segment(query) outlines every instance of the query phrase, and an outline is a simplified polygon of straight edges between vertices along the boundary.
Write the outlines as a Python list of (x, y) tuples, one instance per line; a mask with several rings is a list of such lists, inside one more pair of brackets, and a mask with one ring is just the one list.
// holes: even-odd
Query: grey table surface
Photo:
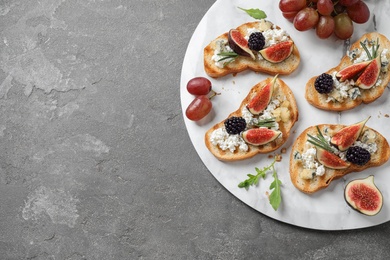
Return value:
[(0, 246), (0, 259), (288, 259), (390, 259), (389, 239), (390, 223), (360, 230), (327, 232), (305, 229), (276, 221), (250, 208), (233, 196), (217, 182), (200, 160), (189, 139), (182, 116), (179, 91), (181, 68), (187, 45), (198, 23), (214, 1), (210, 0), (180, 1), (141, 0), (137, 1), (113, 0), (102, 1), (88, 0), (1, 0), (0, 5)]

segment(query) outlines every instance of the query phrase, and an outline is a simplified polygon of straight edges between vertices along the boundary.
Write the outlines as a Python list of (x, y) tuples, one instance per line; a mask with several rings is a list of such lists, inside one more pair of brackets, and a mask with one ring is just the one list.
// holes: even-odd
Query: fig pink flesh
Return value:
[(377, 191), (373, 188), (369, 187), (368, 185), (362, 184), (355, 184), (355, 185), (351, 187), (348, 193), (349, 198), (354, 202), (357, 209), (359, 210), (372, 211), (377, 209), (381, 200), (379, 196)]
[(317, 157), (318, 161), (326, 167), (334, 169), (344, 169), (348, 167), (349, 167), (350, 164), (344, 161), (339, 157), (335, 154), (326, 150), (318, 148), (317, 149)]
[(253, 53), (249, 48), (248, 46), (248, 42), (243, 36), (237, 29), (232, 29), (229, 31), (228, 38), (229, 46), (231, 47), (233, 51), (240, 55), (245, 56), (249, 56), (253, 59), (255, 59), (256, 58)]
[(291, 41), (283, 41), (285, 42), (278, 43), (262, 50), (260, 52), (263, 58), (271, 62), (276, 63), (281, 62), (288, 58), (292, 52), (294, 43)]
[(370, 63), (372, 61), (365, 61), (367, 62), (362, 62), (350, 65), (343, 69), (339, 71), (336, 75), (337, 78), (339, 78), (339, 81), (342, 82), (346, 80), (355, 78), (358, 74), (362, 72)]
[(355, 84), (359, 87), (363, 89), (368, 89), (375, 85), (376, 82), (379, 76), (380, 72), (381, 65), (380, 56), (379, 56), (371, 62), (359, 77), (356, 82)]
[(272, 94), (273, 82), (270, 82), (265, 86), (256, 94), (254, 98), (252, 98), (250, 102), (247, 106), (251, 113), (256, 115), (261, 113), (268, 105), (270, 101)]
[(259, 128), (250, 129), (244, 132), (243, 135), (244, 140), (251, 144), (256, 145), (262, 145), (270, 142), (276, 139), (280, 134), (280, 133), (281, 132), (270, 129), (263, 127)]

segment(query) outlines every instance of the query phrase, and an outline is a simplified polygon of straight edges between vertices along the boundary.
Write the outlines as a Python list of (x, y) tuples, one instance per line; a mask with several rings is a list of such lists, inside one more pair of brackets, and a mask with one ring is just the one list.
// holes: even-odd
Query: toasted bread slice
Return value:
[(329, 96), (338, 96), (337, 92), (332, 92), (329, 94), (321, 94), (317, 92), (314, 86), (315, 81), (318, 76), (313, 77), (307, 82), (305, 90), (305, 99), (312, 105), (321, 109), (335, 111), (342, 111), (349, 110), (356, 107), (362, 103), (370, 103), (376, 100), (382, 95), (390, 80), (390, 76), (388, 62), (390, 59), (390, 41), (382, 34), (376, 32), (372, 32), (363, 35), (359, 40), (352, 44), (347, 54), (343, 56), (340, 62), (336, 67), (332, 68), (325, 72), (326, 73), (331, 75), (352, 64), (359, 56), (354, 57), (354, 53), (365, 53), (365, 52), (360, 43), (366, 40), (371, 41), (375, 41), (379, 40), (379, 48), (378, 53), (382, 53), (382, 66), (380, 75), (376, 85), (369, 89), (359, 89), (361, 95), (356, 95), (355, 99), (351, 98), (354, 96), (349, 96), (344, 99), (338, 99), (338, 101), (333, 99), (329, 101)]
[[(310, 148), (314, 147), (313, 145), (308, 143), (308, 134), (316, 136), (318, 132), (316, 126), (310, 126), (301, 133), (295, 141), (292, 147), (289, 164), (290, 177), (292, 182), (297, 189), (305, 193), (313, 193), (327, 187), (332, 181), (340, 178), (351, 172), (359, 172), (371, 167), (379, 166), (387, 162), (390, 156), (390, 150), (389, 145), (385, 137), (375, 130), (366, 126), (365, 125), (358, 140), (373, 147), (376, 145), (376, 150), (370, 151), (371, 157), (367, 163), (361, 166), (351, 163), (349, 167), (344, 169), (332, 169), (324, 167), (325, 170), (323, 175), (319, 176), (314, 173), (315, 169), (306, 170), (305, 163), (302, 158), (308, 156), (302, 156)], [(330, 137), (346, 125), (321, 124), (323, 125), (317, 125), (322, 133), (326, 133)], [(316, 158), (314, 162), (318, 162)]]
[[(277, 149), (283, 145), (289, 137), (291, 129), (298, 119), (298, 110), (295, 98), (292, 92), (285, 82), (278, 78), (276, 78), (272, 95), (271, 100), (266, 110), (271, 112), (278, 124), (281, 135), (274, 140), (266, 144), (257, 146), (245, 143), (248, 146), (246, 151), (241, 150), (237, 146), (233, 152), (227, 147), (221, 150), (221, 146), (212, 141), (213, 131), (221, 129), (225, 129), (224, 124), (225, 120), (215, 125), (208, 130), (205, 135), (205, 143), (207, 147), (214, 156), (220, 160), (225, 161), (234, 161), (248, 159), (260, 153), (268, 153)], [(246, 118), (247, 124), (249, 120), (247, 116), (252, 114), (246, 109), (247, 104), (249, 103), (259, 90), (272, 81), (272, 78), (268, 78), (260, 82), (251, 89), (237, 110), (229, 115), (228, 118), (233, 116)], [(242, 137), (238, 134), (236, 137), (243, 141)], [(246, 110), (246, 115), (242, 113)], [(275, 107), (274, 104), (280, 104)], [(250, 127), (248, 123), (246, 127)]]
[[(279, 74), (284, 75), (292, 73), (298, 66), (300, 62), (300, 55), (298, 49), (294, 43), (293, 50), (290, 56), (282, 62), (276, 63), (272, 63), (262, 58), (260, 54), (255, 54), (256, 58), (254, 61), (251, 57), (239, 56), (231, 62), (227, 62), (223, 64), (216, 61), (221, 58), (217, 56), (221, 44), (227, 44), (228, 40), (228, 31), (215, 39), (204, 48), (204, 68), (207, 74), (211, 77), (217, 78), (225, 76), (225, 75), (238, 73), (248, 69), (257, 72), (261, 72), (273, 75)], [(248, 35), (248, 31), (259, 31), (264, 33), (265, 31), (272, 32), (271, 30), (281, 30), (281, 28), (266, 20), (261, 20), (254, 22), (250, 22), (243, 24), (237, 28), (241, 33), (243, 35)], [(270, 41), (267, 42), (267, 36), (266, 39), (266, 46), (273, 44), (276, 41), (282, 40), (280, 41), (293, 40), (286, 32), (284, 37), (278, 36)], [(276, 39), (278, 38), (284, 38), (282, 39)]]

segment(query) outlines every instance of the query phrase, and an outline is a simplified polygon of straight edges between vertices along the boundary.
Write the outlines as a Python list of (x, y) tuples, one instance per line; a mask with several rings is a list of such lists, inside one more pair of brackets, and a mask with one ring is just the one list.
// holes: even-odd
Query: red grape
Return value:
[(332, 16), (321, 16), (319, 19), (319, 21), (316, 28), (316, 32), (317, 36), (321, 39), (325, 39), (330, 37), (333, 33), (334, 32), (335, 24), (334, 20)]
[(368, 21), (370, 16), (370, 11), (368, 7), (364, 2), (359, 0), (359, 1), (352, 5), (347, 7), (347, 13), (350, 18), (356, 23), (362, 24)]
[(314, 8), (310, 7), (305, 7), (305, 8), (299, 11), (295, 17), (293, 21), (294, 27), (299, 31), (305, 31), (315, 27), (318, 22), (319, 18), (319, 14), (318, 13)]
[(205, 95), (200, 95), (195, 98), (189, 105), (186, 110), (186, 114), (187, 118), (193, 121), (197, 121), (203, 118), (211, 111), (212, 107), (212, 103), (209, 97)]
[(207, 78), (201, 77), (194, 77), (196, 78), (192, 78), (187, 84), (187, 89), (190, 94), (197, 95), (206, 95), (211, 91), (212, 87), (211, 83)]
[(306, 6), (306, 0), (281, 0), (279, 3), (279, 9), (283, 12), (290, 12), (294, 11), (296, 12), (302, 9)]
[(358, 2), (360, 0), (339, 0), (339, 3), (344, 6), (350, 6)]
[(349, 17), (347, 13), (343, 13), (336, 15), (334, 18), (335, 27), (334, 32), (336, 36), (340, 39), (345, 40), (351, 37), (353, 33), (354, 30), (352, 21), (350, 17)]
[(332, 0), (318, 0), (317, 5), (317, 11), (322, 15), (329, 15), (333, 12), (334, 8)]

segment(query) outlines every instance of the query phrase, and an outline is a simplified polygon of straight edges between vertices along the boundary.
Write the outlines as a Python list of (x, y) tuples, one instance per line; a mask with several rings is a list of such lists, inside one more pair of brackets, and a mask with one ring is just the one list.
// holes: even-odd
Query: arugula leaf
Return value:
[(247, 14), (256, 19), (263, 19), (267, 18), (267, 16), (264, 11), (257, 9), (246, 9), (239, 7), (238, 8), (246, 12)]
[(264, 180), (266, 173), (265, 175), (265, 171), (261, 170), (260, 169), (256, 167), (255, 169), (257, 173), (256, 175), (251, 174), (247, 174), (247, 175), (249, 178), (244, 181), (240, 183), (239, 183), (238, 187), (243, 188), (247, 188), (252, 185), (257, 185), (259, 181), (260, 178), (263, 178)]
[(271, 184), (269, 188), (271, 190), (273, 189), (272, 193), (270, 194), (269, 199), (271, 205), (275, 211), (277, 210), (281, 202), (281, 187), (280, 187), (282, 183), (278, 178), (275, 168), (273, 166), (273, 174), (274, 180)]
[(247, 174), (247, 175), (249, 178), (242, 182), (238, 184), (238, 187), (243, 188), (247, 188), (252, 185), (257, 185), (259, 181), (260, 177), (261, 178), (265, 179), (266, 174), (274, 165), (276, 161), (276, 157), (275, 160), (269, 166), (265, 167), (262, 169), (260, 169), (256, 167), (255, 169), (257, 173), (256, 175), (251, 174)]
[(243, 188), (248, 188), (253, 185), (257, 185), (260, 179), (261, 178), (265, 179), (267, 172), (271, 170), (272, 168), (273, 173), (272, 175), (274, 179), (274, 180), (270, 185), (269, 189), (273, 191), (271, 193), (269, 196), (269, 201), (271, 205), (275, 211), (277, 210), (281, 202), (281, 187), (282, 183), (278, 178), (274, 165), (277, 160), (277, 156), (275, 156), (274, 160), (269, 166), (265, 167), (262, 169), (255, 167), (255, 169), (257, 173), (256, 175), (250, 174), (246, 174), (249, 178), (242, 182), (238, 184), (238, 187)]

